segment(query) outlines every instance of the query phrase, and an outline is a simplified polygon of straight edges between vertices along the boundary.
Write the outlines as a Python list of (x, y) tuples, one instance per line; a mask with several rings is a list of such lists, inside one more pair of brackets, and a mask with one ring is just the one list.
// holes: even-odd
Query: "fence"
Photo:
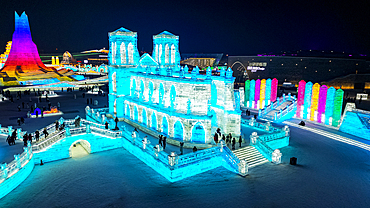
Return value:
[(15, 174), (28, 163), (31, 159), (33, 155), (31, 144), (30, 145), (29, 141), (27, 147), (23, 147), (24, 151), (22, 154), (14, 155), (15, 159), (11, 162), (9, 164), (3, 163), (5, 164), (1, 164), (0, 177), (0, 184), (4, 182), (5, 180), (9, 178)]

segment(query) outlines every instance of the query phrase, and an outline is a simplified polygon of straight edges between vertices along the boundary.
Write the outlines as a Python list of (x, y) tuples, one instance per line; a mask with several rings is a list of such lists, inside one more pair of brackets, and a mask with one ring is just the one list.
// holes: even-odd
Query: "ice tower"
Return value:
[(12, 46), (8, 57), (4, 66), (0, 71), (0, 75), (1, 81), (3, 85), (12, 84), (16, 84), (20, 81), (45, 79), (56, 78), (64, 80), (74, 80), (68, 77), (64, 77), (61, 73), (56, 72), (56, 68), (47, 67), (42, 63), (36, 46), (32, 39), (28, 20), (28, 16), (27, 16), (24, 11), (20, 17), (15, 11), (15, 30), (13, 34), (12, 41)]
[(179, 71), (180, 61), (180, 55), (178, 45), (179, 47), (179, 36), (174, 35), (171, 33), (167, 31), (163, 31), (162, 33), (153, 36), (153, 57), (159, 64), (161, 68), (169, 68), (169, 67), (173, 68), (173, 71)]

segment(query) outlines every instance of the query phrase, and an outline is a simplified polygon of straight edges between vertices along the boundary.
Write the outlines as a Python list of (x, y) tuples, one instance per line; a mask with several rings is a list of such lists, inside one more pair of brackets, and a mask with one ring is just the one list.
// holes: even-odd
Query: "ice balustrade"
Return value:
[(258, 122), (253, 118), (249, 119), (244, 119), (244, 117), (241, 121), (241, 124), (244, 125), (250, 126), (258, 129), (263, 131), (272, 132), (276, 132), (281, 131), (281, 128), (279, 128), (271, 126), (271, 123), (269, 122), (264, 123)]
[(114, 131), (107, 129), (106, 130), (104, 125), (103, 125), (82, 119), (80, 121), (80, 127), (75, 127), (75, 119), (70, 119), (68, 120), (63, 120), (64, 125), (65, 123), (65, 127), (63, 130), (59, 131), (55, 131), (55, 123), (51, 124), (47, 126), (47, 131), (48, 129), (50, 133), (45, 139), (45, 137), (44, 133), (40, 134), (40, 140), (33, 145), (33, 150), (35, 151), (39, 151), (49, 146), (66, 137), (67, 136), (71, 136), (79, 134), (91, 133), (89, 132), (100, 134), (109, 137), (117, 138), (122, 136), (122, 132)]
[(257, 150), (269, 160), (277, 164), (281, 163), (281, 158), (282, 154), (279, 149), (275, 149), (275, 150), (270, 147), (267, 142), (270, 142), (280, 140), (290, 136), (290, 130), (288, 126), (286, 126), (279, 132), (278, 132), (270, 134), (261, 135), (261, 136), (257, 135), (257, 132), (253, 132), (250, 136), (251, 142), (252, 145), (256, 147)]
[[(278, 98), (275, 102), (271, 102), (270, 104), (263, 108), (264, 109), (259, 110), (260, 114), (259, 116), (268, 116), (269, 113), (274, 110), (278, 108), (285, 100), (285, 95), (284, 93), (283, 97)], [(273, 116), (269, 116), (272, 118), (273, 118)]]
[(4, 181), (12, 176), (28, 163), (33, 156), (33, 153), (32, 148), (30, 142), (28, 142), (27, 147), (24, 147), (24, 152), (21, 154), (14, 155), (14, 160), (8, 164), (4, 163), (0, 165), (1, 166), (0, 173), (0, 183), (4, 182)]
[(16, 129), (13, 129), (13, 126), (3, 127), (2, 127), (0, 123), (0, 134), (6, 136), (10, 135), (12, 134), (14, 130), (16, 130), (17, 134), (16, 140), (17, 139), (22, 139), (23, 135), (28, 132), (25, 131), (21, 131), (23, 130), (20, 128)]
[(297, 106), (297, 102), (295, 99), (292, 103), (282, 110), (278, 112), (275, 113), (275, 117), (274, 120), (278, 120), (282, 118), (287, 115), (287, 114), (293, 112), (291, 111), (296, 111)]
[[(220, 156), (222, 156), (234, 168), (234, 172), (238, 173), (239, 169), (239, 165), (240, 161), (227, 146), (215, 147), (197, 151), (192, 153), (187, 154), (178, 156), (173, 152), (170, 154), (164, 152), (162, 148), (158, 145), (152, 145), (149, 141), (145, 141), (145, 139), (138, 137), (132, 138), (130, 131), (129, 133), (123, 125), (122, 129), (124, 129), (122, 132), (123, 138), (128, 140), (132, 144), (161, 162), (171, 169), (176, 168), (180, 168), (192, 164), (200, 162), (204, 160)], [(242, 175), (246, 175), (247, 169), (240, 169), (245, 173), (239, 173)]]

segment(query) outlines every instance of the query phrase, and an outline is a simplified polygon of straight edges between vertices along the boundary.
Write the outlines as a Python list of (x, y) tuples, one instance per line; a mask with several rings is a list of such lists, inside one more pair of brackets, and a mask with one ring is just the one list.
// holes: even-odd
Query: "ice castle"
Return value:
[(137, 32), (133, 32), (124, 28), (109, 33), (109, 113), (112, 117), (125, 118), (140, 125), (144, 128), (151, 129), (178, 141), (201, 143), (211, 143), (215, 132), (219, 127), (223, 133), (230, 133), (235, 137), (240, 135), (241, 112), (240, 107), (240, 95), (234, 91), (234, 79), (231, 69), (221, 71), (219, 76), (213, 76), (209, 67), (204, 75), (200, 74), (197, 66), (188, 74), (188, 66), (180, 67), (179, 37), (166, 31), (153, 36), (153, 51), (152, 56), (146, 53), (140, 57), (137, 47)]

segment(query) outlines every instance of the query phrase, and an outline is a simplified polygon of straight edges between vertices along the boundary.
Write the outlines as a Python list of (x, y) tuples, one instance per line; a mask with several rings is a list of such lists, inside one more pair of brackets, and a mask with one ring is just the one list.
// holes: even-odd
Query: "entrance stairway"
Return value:
[(239, 159), (240, 160), (244, 160), (246, 159), (248, 164), (248, 168), (254, 167), (255, 166), (260, 165), (264, 163), (269, 162), (255, 147), (251, 146), (246, 146), (248, 147), (241, 148), (237, 150), (234, 150), (233, 152)]

